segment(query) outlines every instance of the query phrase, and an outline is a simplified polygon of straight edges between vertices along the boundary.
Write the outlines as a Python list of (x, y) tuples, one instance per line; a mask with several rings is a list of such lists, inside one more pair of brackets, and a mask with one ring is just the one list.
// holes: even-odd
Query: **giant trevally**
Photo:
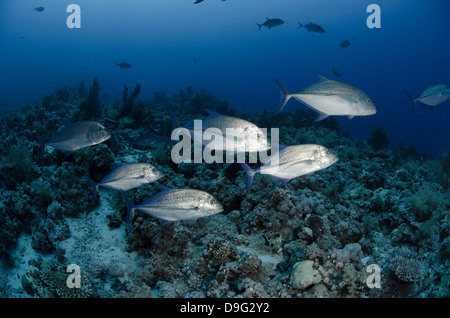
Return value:
[(328, 79), (318, 74), (321, 81), (311, 85), (296, 93), (290, 93), (279, 81), (275, 79), (280, 88), (282, 95), (282, 99), (278, 114), (283, 109), (289, 99), (292, 97), (298, 100), (319, 113), (316, 121), (319, 121), (331, 115), (338, 116), (347, 116), (351, 119), (355, 116), (364, 116), (376, 114), (376, 107), (366, 93), (360, 89), (352, 85), (345, 83)]
[(250, 192), (253, 178), (256, 173), (267, 174), (282, 180), (281, 187), (294, 178), (312, 173), (326, 168), (338, 161), (338, 157), (326, 147), (315, 144), (304, 144), (285, 147), (286, 148), (281, 147), (279, 152), (272, 155), (267, 160), (263, 162), (264, 164), (255, 170), (250, 168), (247, 164), (241, 162), (241, 165), (247, 173), (247, 192)]
[(320, 26), (311, 22), (307, 23), (309, 24), (304, 25), (299, 22), (299, 27), (298, 29), (302, 28), (300, 27), (305, 27), (308, 31), (309, 32), (321, 33), (325, 33), (325, 30)]
[(130, 203), (126, 197), (124, 191), (121, 192), (127, 206), (127, 222), (131, 219), (135, 209), (141, 210), (152, 216), (161, 220), (163, 225), (173, 221), (184, 220), (193, 220), (222, 212), (223, 208), (222, 204), (210, 194), (204, 191), (186, 188), (184, 189), (173, 189), (165, 190), (140, 204), (135, 206)]
[(414, 112), (415, 105), (417, 101), (429, 106), (430, 111), (437, 105), (449, 99), (450, 97), (450, 92), (449, 87), (443, 84), (436, 84), (438, 85), (427, 86), (424, 90), (417, 98), (413, 98), (406, 90), (405, 92), (412, 101), (412, 109)]
[(274, 18), (275, 19), (266, 18), (266, 20), (263, 24), (259, 24), (257, 23), (260, 31), (261, 29), (261, 27), (264, 26), (270, 29), (273, 27), (278, 26), (284, 24), (284, 21), (282, 19)]
[(131, 163), (129, 164), (116, 164), (115, 169), (108, 174), (98, 183), (94, 182), (90, 177), (86, 175), (86, 178), (92, 187), (93, 193), (93, 199), (95, 200), (97, 191), (100, 186), (121, 191), (126, 191), (155, 181), (163, 177), (163, 174), (156, 168), (152, 165), (147, 163)]
[[(242, 152), (252, 152), (265, 151), (270, 149), (270, 143), (267, 138), (267, 132), (250, 122), (240, 118), (220, 114), (211, 110), (203, 109), (210, 115), (201, 119), (201, 129), (197, 128), (193, 120), (183, 127), (189, 129), (193, 135), (193, 139), (201, 135), (196, 133), (202, 133), (202, 140), (196, 140), (206, 146), (218, 151), (228, 151), (237, 153)], [(208, 141), (204, 138), (203, 134), (208, 128), (212, 138)]]
[(80, 121), (66, 124), (49, 142), (45, 143), (44, 144), (38, 135), (41, 146), (41, 158), (47, 146), (50, 146), (61, 151), (66, 152), (66, 157), (76, 150), (98, 144), (105, 141), (111, 137), (111, 134), (99, 123), (95, 121)]

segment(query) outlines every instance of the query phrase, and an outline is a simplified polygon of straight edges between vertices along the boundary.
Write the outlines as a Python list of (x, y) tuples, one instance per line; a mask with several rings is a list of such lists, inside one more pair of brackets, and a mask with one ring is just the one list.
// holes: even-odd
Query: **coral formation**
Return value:
[[(80, 103), (79, 108), (82, 118), (87, 119), (97, 118), (101, 116), (102, 113), (102, 109), (99, 96), (99, 82), (97, 77), (94, 77), (92, 85), (90, 88), (88, 96)], [(83, 95), (84, 91), (80, 86), (78, 90), (78, 95)]]
[[(122, 103), (102, 104), (98, 97), (99, 83), (95, 78), (88, 94), (84, 94), (84, 84), (74, 88), (66, 87), (44, 97), (41, 102), (0, 119), (1, 172), (0, 187), (0, 256), (12, 274), (16, 266), (22, 266), (21, 272), (7, 277), (20, 276), (21, 293), (9, 288), (6, 297), (193, 297), (447, 297), (450, 247), (449, 154), (436, 159), (400, 145), (387, 150), (388, 141), (382, 130), (374, 131), (370, 140), (351, 141), (333, 118), (314, 123), (314, 113), (300, 109), (276, 115), (270, 111), (246, 113), (240, 112), (203, 90), (183, 89), (171, 96), (157, 91), (151, 101), (135, 101), (141, 87), (137, 85), (130, 95), (125, 87)], [(339, 161), (328, 169), (294, 179), (282, 188), (271, 176), (257, 174), (250, 193), (246, 194), (246, 174), (238, 164), (172, 163), (170, 155), (170, 145), (144, 151), (128, 147), (128, 137), (146, 132), (169, 137), (172, 127), (169, 110), (173, 111), (180, 125), (201, 116), (204, 108), (246, 119), (262, 127), (280, 127), (280, 142), (284, 144), (317, 143), (328, 147), (338, 155)], [(149, 162), (166, 175), (156, 183), (127, 191), (130, 202), (140, 202), (160, 192), (159, 184), (171, 188), (189, 187), (206, 191), (219, 200), (225, 209), (222, 213), (191, 222), (172, 222), (160, 228), (158, 220), (139, 212), (129, 224), (125, 222), (126, 208), (119, 195), (112, 191), (100, 191), (98, 200), (93, 202), (91, 189), (84, 176), (97, 180), (112, 170), (111, 163)], [(58, 151), (49, 151), (38, 161), (39, 144), (35, 136), (39, 133), (45, 141), (64, 123), (91, 117), (96, 117), (115, 135), (102, 144), (81, 150), (66, 158)], [(86, 282), (80, 290), (67, 289), (65, 268), (72, 263), (80, 264)], [(368, 288), (366, 266), (376, 263), (381, 269), (381, 288)], [(31, 251), (45, 259), (28, 259), (25, 266), (26, 253), (18, 247), (26, 243)], [(12, 284), (12, 280), (0, 282), (4, 286)]]

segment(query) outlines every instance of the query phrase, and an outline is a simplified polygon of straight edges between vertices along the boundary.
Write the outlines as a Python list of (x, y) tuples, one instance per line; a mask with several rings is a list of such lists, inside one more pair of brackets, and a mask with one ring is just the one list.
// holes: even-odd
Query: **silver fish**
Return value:
[(409, 93), (405, 91), (405, 92), (412, 101), (412, 108), (414, 112), (415, 105), (417, 101), (421, 102), (423, 104), (430, 106), (430, 111), (434, 107), (450, 98), (450, 92), (449, 87), (443, 84), (436, 84), (438, 85), (427, 86), (424, 90), (417, 98), (413, 98)]
[(61, 151), (66, 152), (66, 157), (76, 150), (98, 144), (105, 141), (111, 137), (111, 134), (100, 123), (93, 121), (80, 121), (66, 124), (49, 142), (43, 143), (41, 138), (38, 135), (41, 146), (41, 158), (47, 146), (50, 146)]
[(206, 192), (200, 190), (190, 189), (170, 189), (161, 192), (153, 197), (138, 205), (132, 205), (126, 197), (124, 192), (121, 192), (127, 206), (127, 222), (131, 219), (135, 209), (138, 209), (162, 221), (163, 225), (173, 221), (184, 220), (193, 220), (223, 212), (223, 206), (213, 196)]
[(262, 166), (254, 170), (244, 163), (241, 163), (241, 165), (247, 173), (247, 192), (250, 192), (253, 178), (256, 173), (267, 174), (282, 180), (281, 187), (288, 183), (291, 179), (318, 171), (326, 168), (338, 161), (338, 157), (332, 152), (324, 146), (313, 144), (303, 144), (299, 145), (289, 146), (282, 149), (277, 153), (268, 158)]
[(114, 170), (107, 175), (98, 183), (94, 182), (89, 176), (85, 176), (92, 187), (93, 193), (93, 198), (95, 201), (96, 194), (100, 186), (121, 191), (126, 191), (155, 181), (163, 177), (163, 174), (156, 168), (152, 165), (147, 163), (133, 163), (129, 164), (117, 164)]
[[(202, 140), (196, 139), (201, 144), (217, 151), (252, 152), (265, 151), (270, 148), (270, 143), (267, 138), (267, 132), (265, 132), (254, 124), (245, 120), (235, 117), (223, 115), (213, 111), (206, 109), (204, 111), (208, 112), (209, 116), (201, 119), (202, 128), (201, 131), (197, 131), (193, 121), (184, 126), (186, 128), (190, 130), (193, 136), (193, 139), (197, 138), (202, 133)], [(208, 140), (204, 138), (203, 134), (208, 128), (212, 139)]]
[(278, 114), (283, 109), (289, 99), (292, 97), (318, 112), (319, 114), (316, 121), (322, 120), (331, 115), (340, 116), (347, 116), (351, 119), (355, 116), (364, 116), (376, 114), (376, 107), (368, 96), (361, 89), (346, 83), (330, 80), (320, 75), (318, 75), (321, 80), (317, 83), (311, 85), (297, 93), (290, 93), (279, 81), (275, 79), (280, 88), (282, 95), (282, 99)]

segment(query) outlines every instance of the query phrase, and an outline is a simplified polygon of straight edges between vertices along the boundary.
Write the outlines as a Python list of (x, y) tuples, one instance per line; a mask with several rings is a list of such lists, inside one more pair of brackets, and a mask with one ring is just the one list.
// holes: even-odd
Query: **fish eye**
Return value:
[(215, 204), (215, 200), (212, 200), (211, 198), (210, 203), (211, 204)]
[(330, 152), (328, 151), (324, 152), (327, 154), (325, 155), (330, 155)]
[(366, 100), (368, 101), (366, 102), (371, 103), (371, 100), (369, 99)]

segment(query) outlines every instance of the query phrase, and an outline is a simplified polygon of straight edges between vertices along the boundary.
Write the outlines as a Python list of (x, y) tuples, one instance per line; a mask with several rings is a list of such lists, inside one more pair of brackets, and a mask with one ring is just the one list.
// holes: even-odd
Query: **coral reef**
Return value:
[[(99, 83), (95, 78), (86, 97), (83, 83), (74, 88), (66, 87), (46, 96), (34, 106), (28, 105), (18, 112), (0, 118), (0, 174), (0, 259), (6, 269), (1, 286), (21, 286), (1, 289), (3, 297), (333, 297), (449, 297), (448, 284), (450, 245), (449, 153), (436, 159), (400, 145), (389, 150), (387, 136), (382, 129), (376, 130), (368, 140), (351, 141), (332, 118), (314, 124), (314, 113), (300, 109), (276, 115), (270, 111), (245, 113), (237, 110), (203, 90), (196, 91), (188, 87), (171, 96), (156, 91), (151, 101), (135, 101), (141, 87), (137, 85), (131, 95), (125, 87), (122, 103), (102, 104), (98, 97)], [(332, 149), (340, 160), (330, 168), (292, 180), (282, 188), (273, 177), (261, 174), (255, 176), (251, 192), (246, 194), (246, 175), (239, 164), (173, 163), (170, 157), (170, 145), (144, 151), (130, 148), (127, 141), (130, 136), (148, 132), (169, 137), (172, 129), (169, 110), (174, 112), (180, 125), (201, 116), (204, 108), (246, 119), (262, 127), (279, 127), (281, 144), (318, 143)], [(156, 183), (126, 192), (131, 202), (141, 202), (159, 192), (158, 184), (173, 188), (189, 187), (206, 191), (218, 199), (225, 209), (222, 213), (190, 222), (173, 222), (161, 227), (157, 220), (139, 211), (130, 223), (125, 223), (126, 207), (119, 195), (113, 191), (100, 191), (98, 200), (93, 201), (91, 189), (84, 176), (97, 180), (112, 170), (111, 163), (149, 162), (166, 175)], [(107, 142), (76, 152), (67, 158), (61, 152), (48, 150), (40, 161), (37, 133), (46, 141), (63, 123), (95, 117), (114, 135)], [(80, 289), (67, 289), (65, 268), (70, 264), (79, 264), (84, 280)], [(371, 288), (367, 283), (367, 265), (375, 264), (381, 268), (381, 288)]]
[[(90, 88), (88, 96), (80, 103), (79, 108), (80, 113), (81, 111), (80, 117), (84, 119), (95, 119), (100, 117), (102, 113), (102, 106), (100, 102), (99, 93), (100, 88), (98, 78), (94, 77), (92, 85)], [(81, 97), (84, 93), (84, 82), (81, 82), (77, 92)]]
[(377, 151), (386, 148), (389, 144), (389, 140), (387, 132), (381, 127), (377, 127), (372, 131), (371, 135), (367, 141), (369, 145), (373, 147), (373, 149)]

